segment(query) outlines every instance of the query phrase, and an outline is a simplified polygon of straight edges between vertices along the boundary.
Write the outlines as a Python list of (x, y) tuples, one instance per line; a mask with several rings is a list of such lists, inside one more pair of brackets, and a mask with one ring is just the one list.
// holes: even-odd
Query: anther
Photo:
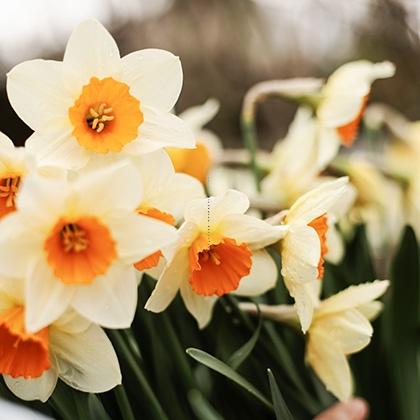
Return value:
[(89, 127), (96, 131), (97, 133), (101, 133), (105, 128), (107, 122), (114, 120), (114, 116), (109, 114), (113, 111), (112, 107), (107, 107), (107, 103), (101, 103), (97, 108), (91, 107), (88, 112), (86, 116), (86, 120)]

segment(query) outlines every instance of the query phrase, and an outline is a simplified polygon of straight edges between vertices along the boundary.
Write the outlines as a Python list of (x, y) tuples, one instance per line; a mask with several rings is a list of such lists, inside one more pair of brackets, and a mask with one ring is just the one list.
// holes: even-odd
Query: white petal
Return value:
[(92, 284), (77, 288), (72, 303), (74, 309), (89, 320), (106, 328), (129, 328), (134, 317), (137, 301), (137, 282), (134, 268), (130, 265), (125, 265), (113, 264), (105, 275), (97, 277)]
[(327, 97), (318, 108), (317, 115), (322, 125), (329, 128), (335, 128), (343, 126), (351, 122), (356, 119), (362, 109), (365, 100), (363, 95), (358, 96), (350, 93), (338, 93)]
[(118, 257), (128, 264), (132, 264), (173, 243), (177, 240), (177, 232), (174, 227), (164, 222), (149, 217), (127, 212), (120, 216), (116, 217), (107, 217), (107, 225), (111, 228), (112, 236), (116, 241)]
[(343, 257), (344, 253), (344, 246), (343, 239), (337, 229), (335, 224), (328, 226), (327, 235), (327, 241), (328, 251), (325, 257), (326, 260), (334, 264), (338, 264)]
[(26, 379), (22, 377), (14, 378), (8, 375), (2, 375), (7, 386), (12, 392), (15, 395), (21, 399), (27, 401), (38, 400), (45, 402), (49, 399), (55, 388), (57, 380), (57, 373), (53, 367), (43, 373), (40, 377), (31, 379)]
[(332, 181), (324, 183), (303, 195), (293, 204), (287, 215), (286, 220), (288, 224), (297, 221), (304, 224), (308, 224), (315, 219), (320, 216), (327, 213), (332, 206), (348, 192), (346, 186), (348, 182), (348, 177), (342, 177)]
[(234, 190), (228, 190), (226, 193), (220, 196), (212, 197), (204, 199), (197, 199), (190, 202), (185, 211), (184, 217), (186, 221), (194, 223), (199, 226), (206, 228), (208, 227), (208, 222), (210, 222), (210, 228), (216, 227), (222, 219), (231, 214), (242, 214), (246, 212), (249, 207), (249, 199), (244, 193)]
[(56, 278), (42, 255), (33, 265), (25, 284), (25, 317), (26, 329), (31, 332), (36, 332), (50, 324), (60, 317), (69, 306), (74, 293), (74, 287), (71, 285), (66, 285)]
[(161, 312), (166, 309), (175, 297), (182, 283), (188, 280), (190, 274), (189, 269), (188, 252), (188, 248), (182, 248), (168, 264), (164, 270), (145, 306), (145, 309), (154, 312)]
[(181, 285), (180, 292), (185, 305), (187, 309), (196, 320), (200, 329), (204, 328), (210, 322), (213, 310), (214, 305), (218, 299), (215, 297), (201, 296), (195, 293), (188, 282), (184, 281)]
[(130, 87), (130, 93), (138, 98), (142, 105), (149, 106), (165, 111), (170, 111), (174, 106), (178, 98), (181, 91), (183, 78), (181, 64), (178, 57), (167, 51), (159, 49), (146, 49), (134, 52), (122, 58), (122, 65), (123, 67), (122, 78)]
[(69, 309), (58, 319), (54, 323), (54, 328), (58, 328), (61, 332), (65, 332), (71, 334), (79, 333), (85, 331), (90, 326), (91, 322), (82, 316), (72, 309)]
[(78, 212), (82, 213), (103, 215), (113, 211), (123, 211), (127, 212), (135, 210), (141, 201), (142, 197), (142, 181), (139, 173), (134, 166), (129, 162), (124, 160), (103, 168), (83, 174), (75, 183), (73, 188), (77, 202), (75, 205)]
[(366, 283), (348, 287), (348, 288), (338, 293), (323, 301), (318, 313), (323, 315), (358, 307), (365, 304), (373, 301), (383, 295), (389, 286), (389, 280), (377, 280), (370, 283)]
[(191, 130), (184, 121), (178, 117), (168, 112), (162, 111), (151, 107), (141, 106), (144, 117), (144, 122), (139, 126), (138, 139), (129, 143), (123, 148), (122, 152), (127, 155), (133, 156), (152, 152), (161, 148), (167, 147), (188, 148), (195, 148), (195, 138)]
[(117, 385), (121, 384), (121, 374), (117, 357), (111, 343), (102, 329), (96, 325), (92, 324), (89, 328), (78, 334), (70, 334), (56, 329), (52, 329), (50, 343), (59, 375), (60, 379), (70, 386), (83, 392), (98, 393), (108, 391)]
[(328, 165), (336, 156), (339, 150), (341, 143), (341, 141), (337, 132), (335, 128), (323, 127), (322, 125), (318, 125), (317, 130), (317, 167), (319, 171), (324, 170)]
[(0, 149), (6, 151), (15, 150), (15, 148), (14, 144), (10, 138), (6, 135), (5, 134), (0, 132)]
[(374, 320), (379, 315), (383, 308), (383, 303), (379, 301), (374, 301), (357, 307), (357, 310), (363, 315), (370, 321)]
[(373, 332), (373, 328), (367, 319), (356, 309), (351, 309), (328, 316), (324, 316), (320, 318), (316, 314), (316, 329), (322, 329), (325, 333), (329, 335), (340, 348), (343, 353), (347, 355), (360, 351), (369, 344)]
[(353, 386), (350, 368), (347, 360), (345, 356), (338, 346), (330, 339), (328, 335), (313, 331), (310, 335), (307, 349), (306, 358), (309, 363), (328, 390), (334, 394), (339, 400), (344, 401), (348, 400), (351, 396), (353, 392)]
[(249, 215), (236, 214), (234, 215), (229, 215), (222, 219), (219, 228), (224, 237), (235, 239), (239, 243), (245, 243), (252, 249), (259, 249), (279, 241), (285, 234), (284, 229), (279, 226), (273, 226), (266, 222)]
[(7, 75), (7, 94), (13, 108), (21, 119), (35, 131), (55, 117), (60, 116), (66, 116), (68, 108), (72, 105), (73, 98), (66, 89), (64, 83), (62, 63), (57, 61), (37, 60), (30, 60), (22, 63), (14, 67)]
[[(295, 305), (273, 305), (259, 304), (258, 307), (263, 317), (269, 319), (279, 322), (285, 323), (295, 327), (298, 325), (299, 321)], [(239, 305), (240, 309), (246, 312), (254, 315), (258, 314), (257, 306), (253, 303), (249, 302), (240, 302)]]
[(78, 25), (74, 30), (69, 39), (66, 48), (63, 61), (63, 68), (67, 82), (73, 89), (81, 91), (82, 86), (88, 83), (91, 77), (96, 77), (100, 79), (108, 77), (118, 78), (122, 67), (118, 47), (114, 40), (107, 30), (97, 20), (87, 20)]
[(252, 266), (250, 274), (240, 280), (239, 287), (232, 293), (242, 296), (255, 296), (260, 295), (271, 289), (275, 286), (278, 276), (277, 267), (274, 261), (266, 250), (253, 252), (252, 261)]
[(219, 101), (213, 98), (211, 98), (201, 105), (191, 107), (186, 110), (178, 116), (185, 121), (193, 130), (198, 130), (200, 129), (214, 118), (218, 111), (219, 111), (220, 105)]

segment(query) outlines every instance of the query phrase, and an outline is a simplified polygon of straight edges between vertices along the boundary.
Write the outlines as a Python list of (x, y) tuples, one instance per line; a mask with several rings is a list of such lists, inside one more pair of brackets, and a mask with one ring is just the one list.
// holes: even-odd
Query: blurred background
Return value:
[[(15, 0), (2, 2), (0, 18), (0, 128), (20, 146), (32, 131), (20, 121), (9, 105), (5, 89), (6, 73), (16, 64), (27, 59), (40, 58), (61, 60), (67, 38), (76, 24), (87, 18), (97, 18), (110, 30), (116, 39), (122, 55), (139, 49), (151, 47), (167, 49), (180, 56), (184, 71), (184, 88), (176, 112), (203, 102), (209, 97), (215, 97), (222, 102), (221, 110), (210, 126), (223, 140), (226, 147), (240, 147), (239, 114), (242, 99), (246, 91), (255, 83), (266, 79), (302, 76), (324, 77), (344, 62), (364, 57), (373, 61), (392, 60), (397, 66), (397, 73), (394, 79), (376, 82), (371, 100), (389, 103), (413, 119), (420, 119), (420, 44), (420, 1), (416, 0), (137, 0), (73, 0), (69, 2), (58, 2), (54, 0)], [(274, 99), (263, 104), (258, 115), (262, 147), (269, 149), (277, 139), (283, 136), (294, 113), (294, 107)]]

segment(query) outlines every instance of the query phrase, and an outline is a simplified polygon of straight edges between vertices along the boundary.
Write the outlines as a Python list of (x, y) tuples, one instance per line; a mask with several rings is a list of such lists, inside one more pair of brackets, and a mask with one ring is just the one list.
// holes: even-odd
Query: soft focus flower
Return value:
[(202, 183), (206, 183), (208, 173), (213, 164), (219, 159), (222, 152), (222, 147), (220, 139), (212, 132), (202, 127), (211, 121), (219, 110), (219, 102), (215, 99), (208, 99), (204, 104), (189, 108), (178, 116), (192, 129), (196, 142), (196, 149), (167, 148), (176, 171), (188, 174), (196, 178)]
[(101, 328), (83, 318), (73, 311), (68, 311), (53, 323), (31, 332), (26, 329), (24, 320), (26, 311), (22, 281), (15, 279), (8, 279), (2, 278), (0, 282), (0, 371), (7, 386), (15, 395), (24, 400), (40, 400), (44, 402), (48, 399), (54, 390), (58, 377), (70, 386), (81, 391), (94, 393), (107, 391), (121, 383), (121, 375), (118, 360), (111, 343)]
[(283, 233), (283, 227), (274, 227), (263, 221), (244, 214), (250, 205), (245, 194), (230, 189), (222, 196), (192, 201), (187, 207), (185, 213), (185, 221), (179, 231), (179, 239), (173, 251), (173, 256), (169, 261), (145, 307), (150, 311), (159, 312), (165, 310), (179, 290), (189, 312), (196, 318), (200, 327), (204, 327), (210, 320), (212, 309), (217, 297), (231, 292), (240, 295), (258, 295), (273, 287), (277, 278), (276, 266), (264, 247), (279, 240)]
[[(205, 197), (203, 186), (199, 181), (191, 176), (180, 173), (175, 173), (173, 166), (167, 154), (163, 150), (159, 150), (152, 153), (131, 159), (140, 173), (143, 184), (143, 193), (141, 201), (138, 205), (137, 210), (138, 213), (154, 219), (160, 220), (171, 225), (175, 225), (182, 217), (186, 206), (191, 200)], [(163, 255), (161, 249), (148, 256), (140, 261), (136, 262), (135, 267), (139, 270), (149, 269), (158, 265), (161, 257)]]
[(136, 214), (137, 205), (142, 201), (142, 183), (138, 171), (129, 163), (121, 162), (84, 175), (74, 182), (50, 181), (37, 177), (27, 177), (17, 200), (17, 211), (3, 219), (0, 225), (0, 246), (3, 251), (0, 256), (0, 271), (7, 275), (25, 278), (25, 320), (28, 331), (38, 331), (58, 318), (70, 306), (90, 320), (108, 328), (125, 328), (129, 326), (133, 318), (137, 301), (137, 286), (134, 263), (176, 240), (176, 231), (172, 226), (152, 218)]
[(317, 282), (322, 279), (324, 272), (324, 259), (328, 251), (327, 241), (328, 223), (328, 215), (344, 196), (348, 193), (347, 178), (343, 177), (323, 184), (300, 197), (287, 212), (283, 222), (284, 227), (288, 231), (282, 240), (280, 248), (282, 263), (281, 272), (286, 286), (290, 294), (294, 299), (303, 331), (307, 331), (311, 323), (314, 309), (318, 303), (317, 288)]
[(125, 155), (139, 155), (167, 146), (188, 148), (194, 146), (194, 137), (183, 121), (169, 112), (177, 101), (182, 85), (182, 71), (179, 59), (167, 51), (155, 49), (147, 49), (131, 53), (121, 59), (115, 41), (101, 24), (90, 19), (76, 27), (67, 44), (63, 62), (40, 60), (32, 60), (19, 64), (9, 72), (7, 80), (7, 92), (12, 106), (25, 123), (36, 131), (26, 144), (40, 159), (74, 169), (82, 168), (93, 156), (120, 152)]
[[(389, 280), (377, 280), (373, 282), (350, 287), (320, 302), (315, 311), (313, 321), (308, 331), (306, 354), (306, 359), (329, 390), (339, 399), (343, 401), (348, 400), (353, 393), (353, 383), (349, 364), (346, 357), (363, 349), (369, 344), (373, 333), (373, 329), (369, 321), (375, 318), (379, 313), (382, 307), (382, 303), (375, 300), (385, 293), (389, 285)], [(259, 309), (264, 317), (294, 325), (298, 322), (296, 309), (288, 305), (259, 305)], [(255, 305), (250, 303), (241, 303), (240, 307), (244, 310), (255, 313)]]

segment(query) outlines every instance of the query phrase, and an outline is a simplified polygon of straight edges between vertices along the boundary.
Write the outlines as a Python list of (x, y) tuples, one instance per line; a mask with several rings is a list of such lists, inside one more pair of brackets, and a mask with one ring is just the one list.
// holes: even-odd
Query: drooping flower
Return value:
[(6, 275), (25, 278), (25, 321), (28, 331), (38, 331), (58, 318), (69, 306), (90, 320), (108, 328), (125, 328), (129, 326), (134, 315), (137, 299), (137, 283), (133, 264), (141, 259), (166, 246), (176, 239), (176, 230), (170, 225), (136, 213), (136, 209), (142, 198), (142, 184), (138, 171), (129, 163), (122, 162), (84, 175), (74, 182), (50, 181), (37, 177), (26, 177), (17, 201), (17, 211), (2, 220), (0, 232), (0, 246), (3, 251), (0, 257), (0, 271)]
[(200, 327), (204, 327), (210, 320), (213, 306), (218, 297), (230, 293), (241, 295), (257, 295), (263, 293), (274, 286), (277, 278), (276, 266), (264, 247), (279, 240), (284, 231), (283, 227), (274, 227), (263, 221), (245, 214), (250, 204), (245, 194), (230, 189), (222, 196), (192, 201), (187, 207), (185, 213), (185, 221), (179, 230), (179, 239), (170, 259), (145, 307), (152, 312), (161, 312), (169, 305), (179, 290), (188, 310), (196, 319)]
[[(360, 351), (368, 345), (373, 333), (373, 329), (369, 321), (375, 318), (382, 309), (382, 303), (376, 300), (384, 294), (390, 284), (388, 280), (377, 280), (373, 282), (350, 287), (320, 302), (315, 312), (313, 321), (308, 331), (306, 354), (306, 359), (330, 392), (342, 401), (348, 400), (353, 395), (353, 384), (351, 372), (347, 356)], [(294, 307), (287, 305), (272, 306), (268, 305), (260, 305), (259, 309), (264, 317), (293, 325), (298, 323), (297, 313)], [(241, 309), (251, 312), (255, 312), (255, 304), (241, 303)]]
[(63, 62), (40, 60), (32, 60), (19, 64), (8, 73), (7, 90), (10, 102), (21, 119), (36, 132), (27, 142), (28, 148), (44, 161), (53, 162), (72, 169), (82, 168), (92, 157), (109, 153), (121, 153), (125, 155), (136, 155), (149, 152), (167, 146), (188, 148), (194, 146), (194, 137), (183, 121), (169, 112), (177, 101), (182, 85), (182, 70), (179, 58), (164, 50), (148, 49), (137, 51), (121, 58), (115, 41), (101, 24), (93, 20), (88, 20), (76, 27), (69, 40), (65, 52)]
[(98, 326), (88, 321), (73, 311), (68, 311), (54, 322), (36, 331), (30, 332), (26, 329), (24, 320), (26, 311), (23, 288), (23, 281), (16, 279), (2, 278), (0, 282), (0, 371), (7, 386), (15, 395), (24, 400), (40, 400), (44, 402), (48, 399), (54, 390), (58, 377), (70, 386), (81, 391), (95, 393), (108, 391), (122, 382), (118, 360), (111, 343), (102, 329)]
[(328, 214), (347, 192), (348, 179), (344, 177), (336, 180), (324, 183), (300, 197), (287, 212), (283, 222), (287, 232), (281, 242), (280, 249), (282, 261), (282, 268), (281, 272), (290, 295), (294, 298), (303, 332), (307, 331), (311, 323), (314, 309), (318, 303), (317, 289), (318, 290), (317, 282), (322, 279), (324, 272), (324, 259), (328, 251), (327, 239), (328, 229)]
[(208, 99), (204, 104), (192, 107), (178, 115), (193, 131), (196, 141), (196, 149), (167, 148), (176, 171), (188, 174), (196, 178), (202, 183), (206, 183), (208, 173), (215, 161), (219, 159), (222, 151), (221, 140), (212, 132), (202, 127), (211, 121), (219, 110), (219, 102), (215, 99)]
[[(168, 155), (163, 150), (159, 150), (152, 153), (131, 159), (140, 173), (143, 184), (143, 192), (142, 199), (137, 208), (138, 213), (154, 219), (160, 220), (171, 225), (175, 225), (182, 217), (186, 206), (191, 200), (205, 197), (203, 186), (198, 180), (186, 174), (180, 173), (176, 173)], [(157, 266), (163, 254), (161, 249), (139, 261), (134, 266), (139, 270), (149, 269)]]

